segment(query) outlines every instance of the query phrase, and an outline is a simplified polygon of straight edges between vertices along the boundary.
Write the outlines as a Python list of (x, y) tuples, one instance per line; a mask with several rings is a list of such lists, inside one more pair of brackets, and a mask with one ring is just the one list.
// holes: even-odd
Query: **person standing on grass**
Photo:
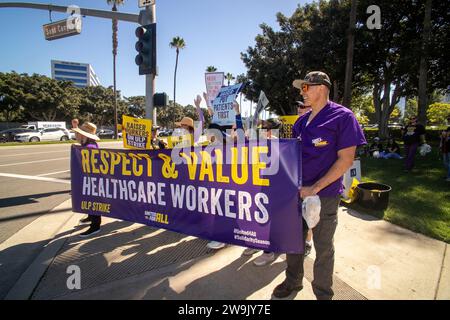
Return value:
[[(293, 137), (297, 137), (302, 143), (302, 186), (299, 186), (299, 194), (301, 199), (311, 196), (318, 195), (321, 201), (320, 222), (312, 229), (316, 254), (314, 266), (314, 279), (312, 283), (313, 291), (318, 300), (330, 300), (334, 294), (332, 289), (334, 264), (334, 248), (333, 239), (337, 224), (337, 213), (341, 195), (343, 191), (343, 176), (353, 163), (357, 146), (367, 144), (360, 126), (351, 110), (329, 100), (331, 82), (328, 76), (323, 72), (315, 71), (307, 74), (304, 80), (295, 80), (292, 85), (299, 89), (304, 99), (305, 104), (311, 106), (311, 112), (298, 119), (293, 128)], [(291, 254), (286, 254), (287, 260), (286, 279), (274, 289), (273, 295), (278, 298), (286, 298), (293, 292), (301, 290), (303, 286), (304, 266), (303, 268), (304, 254)], [(307, 230), (307, 222), (302, 218), (303, 230)], [(306, 238), (306, 231), (302, 234)]]
[(403, 139), (405, 148), (405, 172), (411, 172), (414, 166), (415, 162), (415, 158), (416, 152), (420, 144), (424, 144), (426, 143), (425, 139), (425, 135), (426, 131), (424, 126), (418, 123), (417, 117), (412, 117), (408, 123), (402, 130)]

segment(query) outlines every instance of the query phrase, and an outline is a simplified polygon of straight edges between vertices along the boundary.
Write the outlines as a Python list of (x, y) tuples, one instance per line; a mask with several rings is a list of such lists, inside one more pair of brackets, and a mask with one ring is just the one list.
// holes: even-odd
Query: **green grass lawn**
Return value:
[(356, 203), (348, 205), (359, 212), (370, 214), (411, 230), (445, 242), (450, 243), (450, 182), (445, 182), (446, 172), (441, 160), (437, 156), (437, 149), (435, 146), (432, 152), (424, 157), (417, 154), (415, 168), (411, 174), (403, 172), (404, 160), (361, 158), (362, 182), (372, 181), (386, 184), (392, 187), (389, 197), (389, 205), (386, 211), (376, 211), (363, 208)]

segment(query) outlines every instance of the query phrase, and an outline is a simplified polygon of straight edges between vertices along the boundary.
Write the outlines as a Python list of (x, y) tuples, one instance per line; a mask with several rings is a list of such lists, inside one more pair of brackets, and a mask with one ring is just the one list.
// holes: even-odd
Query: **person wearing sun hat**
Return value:
[[(86, 122), (80, 127), (76, 127), (71, 129), (75, 132), (76, 139), (79, 144), (83, 147), (94, 149), (98, 149), (98, 145), (96, 141), (101, 140), (96, 134), (97, 129), (96, 125), (90, 122)], [(89, 216), (80, 220), (80, 225), (86, 224), (90, 223), (90, 227), (84, 232), (79, 235), (79, 236), (84, 238), (97, 233), (100, 231), (101, 220), (101, 216), (93, 215), (87, 215)]]
[(192, 118), (188, 117), (183, 117), (181, 121), (179, 122), (175, 122), (176, 127), (180, 127), (187, 130), (190, 133), (188, 134), (193, 134), (194, 132), (194, 122)]

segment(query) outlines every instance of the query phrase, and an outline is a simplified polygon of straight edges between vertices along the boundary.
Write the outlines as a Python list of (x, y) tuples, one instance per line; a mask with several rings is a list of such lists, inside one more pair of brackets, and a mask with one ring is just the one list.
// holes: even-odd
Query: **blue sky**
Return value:
[[(264, 22), (277, 29), (276, 16), (277, 11), (290, 16), (302, 1), (298, 0), (231, 0), (227, 1), (209, 0), (156, 0), (157, 6), (156, 16), (158, 33), (157, 44), (159, 75), (156, 81), (156, 92), (165, 92), (173, 99), (173, 75), (175, 60), (175, 50), (169, 47), (170, 40), (177, 35), (184, 38), (187, 46), (180, 54), (177, 81), (177, 101), (183, 105), (192, 104), (195, 96), (205, 91), (204, 76), (205, 67), (215, 65), (219, 71), (230, 72), (235, 75), (245, 73), (246, 69), (240, 58), (240, 54), (255, 43), (255, 36), (260, 33), (259, 25)], [(104, 86), (112, 85), (112, 55), (111, 20), (89, 17), (83, 18), (83, 27), (81, 35), (50, 41), (44, 39), (42, 25), (50, 22), (48, 11), (16, 8), (0, 8), (0, 72), (8, 72), (14, 70), (20, 73), (37, 73), (51, 76), (50, 59), (90, 63)], [(117, 86), (124, 96), (144, 95), (145, 77), (138, 75), (138, 69), (134, 61), (136, 54), (134, 47), (136, 39), (134, 34), (137, 24), (119, 21), (119, 44), (117, 60)], [(105, 0), (54, 0), (50, 2), (56, 5), (77, 5), (81, 7), (110, 10)], [(125, 0), (125, 4), (119, 7), (119, 11), (139, 14), (138, 0)], [(52, 12), (53, 21), (63, 19), (67, 16), (62, 13)], [(243, 104), (244, 114), (248, 103)], [(41, 3), (51, 3), (45, 1), (32, 1)]]

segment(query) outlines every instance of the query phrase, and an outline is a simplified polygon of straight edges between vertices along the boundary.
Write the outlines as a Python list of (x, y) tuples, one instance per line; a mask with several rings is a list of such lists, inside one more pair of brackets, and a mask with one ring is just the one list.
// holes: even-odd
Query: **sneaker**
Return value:
[(91, 223), (91, 220), (89, 216), (86, 216), (88, 217), (79, 220), (79, 225), (82, 225)]
[(243, 251), (243, 255), (246, 256), (250, 256), (258, 252), (260, 250), (252, 248), (251, 248), (247, 248)]
[(269, 253), (264, 253), (255, 259), (253, 263), (257, 266), (264, 266), (269, 264), (275, 260), (275, 256), (273, 252)]
[(306, 243), (305, 244), (305, 249), (304, 256), (308, 256), (310, 253), (312, 249), (312, 246)]
[(85, 238), (100, 232), (100, 228), (95, 228), (91, 226), (88, 230), (80, 234), (79, 233), (79, 237)]
[(292, 292), (297, 292), (303, 289), (303, 286), (301, 285), (295, 286), (291, 286), (287, 284), (286, 280), (276, 287), (275, 288), (272, 294), (277, 298), (285, 298), (291, 295)]
[(225, 243), (223, 243), (215, 241), (210, 241), (207, 245), (208, 248), (211, 249), (217, 250), (222, 248), (225, 247)]

